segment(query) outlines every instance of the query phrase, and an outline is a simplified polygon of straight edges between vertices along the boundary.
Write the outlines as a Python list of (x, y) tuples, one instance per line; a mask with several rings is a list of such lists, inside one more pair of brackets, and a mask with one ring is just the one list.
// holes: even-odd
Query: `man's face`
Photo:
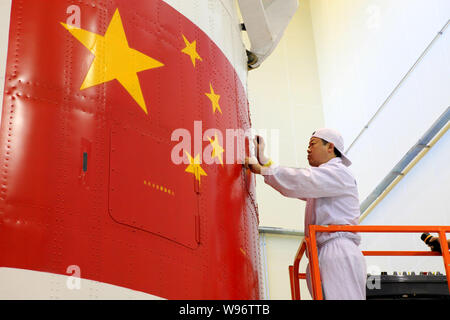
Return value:
[(320, 138), (315, 137), (311, 137), (307, 151), (308, 157), (307, 157), (309, 164), (313, 167), (317, 167), (324, 163), (328, 162), (331, 156), (330, 150), (332, 153), (334, 146), (330, 143), (324, 144)]

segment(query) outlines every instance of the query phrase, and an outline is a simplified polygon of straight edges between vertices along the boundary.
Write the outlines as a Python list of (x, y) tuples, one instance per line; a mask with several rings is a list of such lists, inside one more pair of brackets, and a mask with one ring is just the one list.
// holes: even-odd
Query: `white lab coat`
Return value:
[[(313, 167), (308, 169), (273, 166), (262, 170), (265, 182), (287, 197), (296, 198), (306, 201), (305, 218), (305, 235), (309, 236), (308, 225), (358, 225), (360, 213), (357, 185), (353, 175), (343, 163), (341, 159), (337, 157), (318, 167)], [(345, 232), (336, 232), (332, 233), (317, 233), (317, 241), (320, 271), (324, 298), (329, 300), (348, 299), (366, 299), (365, 287), (366, 283), (366, 265), (364, 257), (358, 247), (360, 243), (360, 237), (357, 233)], [(311, 285), (308, 265), (307, 272), (308, 287), (311, 293)]]

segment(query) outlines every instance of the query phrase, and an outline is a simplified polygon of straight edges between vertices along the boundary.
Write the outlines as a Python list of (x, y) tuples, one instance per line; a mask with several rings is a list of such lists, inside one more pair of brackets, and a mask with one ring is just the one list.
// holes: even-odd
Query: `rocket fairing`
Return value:
[[(193, 132), (194, 121), (201, 121), (204, 128), (214, 128), (225, 133), (226, 128), (249, 130), (250, 123), (245, 86), (245, 50), (241, 42), (237, 17), (230, 14), (225, 6), (232, 6), (232, 2), (210, 1), (210, 6), (158, 0), (74, 1), (70, 3), (57, 0), (40, 1), (12, 0), (8, 41), (0, 139), (0, 153), (2, 187), (0, 197), (0, 273), (12, 275), (6, 280), (15, 288), (21, 274), (32, 275), (43, 287), (29, 297), (26, 288), (20, 293), (8, 291), (7, 286), (0, 290), (2, 298), (72, 298), (75, 291), (62, 285), (55, 291), (51, 284), (73, 275), (66, 272), (74, 265), (82, 282), (99, 287), (104, 284), (165, 299), (259, 299), (261, 290), (257, 211), (254, 201), (254, 182), (238, 163), (201, 163), (197, 154), (214, 142), (215, 156), (225, 155), (227, 151), (211, 133), (211, 141), (202, 141), (199, 150), (185, 150), (183, 162), (176, 164), (170, 156), (177, 142), (171, 139), (172, 132), (180, 128)], [(183, 13), (193, 11), (205, 19), (218, 19), (211, 25), (224, 34), (222, 47), (231, 47), (232, 61), (212, 38)], [(89, 299), (89, 291), (82, 285), (77, 294)]]
[[(0, 137), (0, 281), (0, 299), (86, 299), (90, 298), (189, 299), (261, 299), (263, 290), (259, 250), (258, 220), (254, 179), (235, 155), (246, 151), (241, 145), (232, 143), (226, 132), (248, 132), (251, 128), (246, 88), (247, 56), (241, 37), (241, 26), (234, 0), (187, 1), (173, 0), (89, 0), (63, 1), (6, 0), (1, 3), (2, 21), (10, 21), (0, 26), (0, 82), (3, 92)], [(258, 25), (265, 9), (261, 0), (239, 0), (259, 4), (256, 14), (245, 12), (258, 66), (273, 49), (286, 23), (274, 23), (278, 27), (273, 38), (268, 28), (260, 28), (264, 36), (258, 34)], [(280, 20), (292, 15), (294, 0), (289, 0), (289, 10), (280, 10)], [(273, 0), (270, 7), (277, 8), (281, 0)]]

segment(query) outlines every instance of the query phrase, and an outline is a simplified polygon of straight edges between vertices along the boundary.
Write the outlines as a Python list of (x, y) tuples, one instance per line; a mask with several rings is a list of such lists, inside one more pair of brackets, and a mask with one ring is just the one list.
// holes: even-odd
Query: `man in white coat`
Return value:
[[(257, 159), (252, 160), (247, 157), (245, 165), (254, 173), (264, 175), (264, 181), (286, 197), (296, 198), (306, 201), (305, 218), (305, 236), (309, 236), (308, 225), (358, 225), (360, 213), (357, 185), (352, 174), (347, 167), (352, 164), (344, 153), (344, 146), (343, 139), (339, 133), (332, 129), (324, 128), (314, 132), (310, 140), (308, 150), (308, 161), (311, 167), (307, 169), (299, 168), (289, 168), (275, 165), (264, 154), (265, 145), (262, 137), (255, 138), (256, 151)], [(365, 300), (367, 294), (365, 289), (367, 274), (365, 259), (358, 247), (361, 241), (359, 234), (348, 232), (335, 232), (333, 233), (317, 233), (317, 240), (319, 263), (324, 298), (328, 300)], [(312, 292), (309, 265), (307, 269), (307, 279), (309, 291)]]

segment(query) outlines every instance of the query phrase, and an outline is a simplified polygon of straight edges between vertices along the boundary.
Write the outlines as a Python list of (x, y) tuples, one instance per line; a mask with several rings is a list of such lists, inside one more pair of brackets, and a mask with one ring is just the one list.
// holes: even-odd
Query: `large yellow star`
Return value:
[(186, 46), (185, 48), (181, 50), (184, 53), (190, 56), (192, 62), (194, 67), (196, 66), (196, 60), (198, 60), (202, 61), (202, 59), (198, 53), (196, 47), (196, 43), (195, 39), (192, 43), (188, 41), (184, 35), (182, 35), (184, 41)]
[(215, 93), (211, 83), (210, 84), (210, 93), (205, 93), (206, 96), (211, 100), (213, 109), (213, 113), (217, 112), (215, 111), (218, 110), (222, 115), (222, 112), (219, 103), (220, 95), (218, 95)]
[(188, 157), (190, 165), (186, 168), (185, 172), (192, 173), (199, 182), (200, 183), (201, 176), (207, 176), (206, 172), (201, 168), (200, 164), (199, 153), (195, 158), (195, 159), (187, 152), (185, 150), (185, 152)]
[(211, 156), (214, 160), (215, 157), (219, 158), (220, 163), (223, 165), (223, 162), (222, 155), (224, 151), (223, 147), (219, 144), (217, 133), (215, 133), (215, 135), (214, 142), (209, 136), (208, 138), (210, 142), (210, 143), (213, 148)]
[(104, 36), (99, 35), (79, 28), (62, 23), (61, 24), (92, 53), (95, 57), (80, 89), (81, 90), (117, 79), (143, 110), (148, 114), (137, 73), (146, 70), (164, 66), (164, 64), (136, 50), (129, 47), (125, 32), (118, 9), (115, 12)]

